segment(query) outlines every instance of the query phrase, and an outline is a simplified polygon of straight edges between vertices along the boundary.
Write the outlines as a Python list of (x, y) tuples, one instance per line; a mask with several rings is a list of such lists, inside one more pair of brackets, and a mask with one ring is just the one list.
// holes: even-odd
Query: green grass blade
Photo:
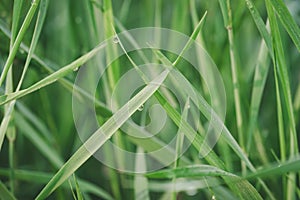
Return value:
[(9, 70), (12, 63), (19, 48), (25, 34), (30, 24), (40, 0), (33, 0), (31, 4), (31, 6), (25, 18), (21, 28), (17, 36), (11, 51), (4, 66), (3, 70), (0, 77), (0, 86), (2, 85), (3, 81), (4, 81), (8, 71)]
[(68, 65), (67, 65), (63, 67), (57, 71), (46, 77), (40, 81), (27, 88), (11, 94), (0, 96), (0, 105), (6, 104), (7, 103), (13, 100), (15, 100), (29, 94), (42, 88), (50, 84), (55, 82), (59, 79), (74, 71), (76, 69), (80, 67), (89, 60), (97, 53), (101, 50), (103, 50), (106, 45), (107, 44), (102, 44), (79, 58)]
[(187, 43), (182, 50), (176, 59), (173, 63), (173, 66), (175, 66), (179, 63), (182, 58), (182, 56), (187, 50), (194, 41), (195, 41), (201, 30), (205, 21), (206, 15), (207, 17), (207, 12), (205, 12), (203, 16), (196, 26)]
[(41, 0), (40, 7), (34, 31), (28, 53), (24, 67), (21, 77), (19, 80), (19, 82), (16, 91), (20, 91), (18, 90), (20, 89), (24, 78), (29, 65), (36, 47), (44, 22), (46, 16), (48, 5), (48, 0)]
[[(35, 49), (40, 33), (42, 28), (46, 13), (48, 4), (48, 0), (42, 0), (40, 7), (40, 8), (36, 25), (29, 50), (29, 51), (22, 74), (17, 87), (16, 92), (18, 92), (20, 88), (32, 57), (33, 52)], [(13, 113), (14, 109), (15, 102), (11, 102), (7, 107), (8, 107), (4, 117), (1, 123), (0, 130), (0, 152), (1, 150), (4, 137), (4, 136), (6, 132)]]
[[(288, 129), (290, 133), (290, 157), (293, 158), (297, 154), (298, 150), (297, 136), (296, 129), (295, 120), (293, 110), (290, 86), (286, 61), (282, 44), (281, 37), (279, 29), (274, 11), (271, 5), (271, 1), (266, 0), (266, 4), (269, 17), (270, 20), (271, 32), (273, 36), (274, 59), (273, 61), (274, 67), (276, 67), (275, 71), (278, 71), (278, 74), (282, 87), (285, 105), (282, 107), (286, 109), (288, 116), (289, 127)], [(286, 193), (286, 199), (294, 199), (296, 192), (296, 175), (293, 173), (289, 173), (288, 181), (286, 187), (287, 192)], [(282, 134), (282, 124), (281, 119), (279, 126), (281, 134)], [(281, 117), (280, 114), (281, 114), (279, 109), (279, 117)]]
[(263, 178), (266, 177), (276, 176), (281, 175), (285, 175), (286, 173), (297, 172), (299, 171), (300, 167), (300, 161), (299, 157), (283, 162), (274, 164), (269, 166), (264, 167), (263, 169), (258, 170), (254, 173), (247, 174), (244, 178), (249, 179), (251, 179), (259, 177)]
[(120, 126), (125, 123), (130, 116), (143, 104), (147, 101), (160, 86), (169, 73), (169, 70), (165, 70), (155, 79), (151, 82), (113, 115), (109, 120), (105, 122), (103, 126), (94, 133), (73, 155), (62, 167), (44, 188), (39, 194), (36, 199), (44, 199), (60, 185), (75, 171), (85, 162), (87, 161), (89, 157), (99, 149), (107, 140), (111, 138), (115, 131), (117, 131)]
[(281, 0), (272, 0), (270, 1), (280, 20), (284, 26), (286, 31), (287, 31), (294, 43), (299, 52), (300, 52), (300, 29), (295, 20), (290, 13), (285, 3)]
[(271, 57), (273, 57), (272, 44), (272, 40), (270, 35), (262, 18), (259, 13), (259, 12), (256, 7), (253, 3), (252, 0), (244, 0), (247, 6), (258, 29), (268, 48), (269, 52), (271, 55)]
[(27, 138), (36, 146), (40, 153), (42, 153), (50, 162), (56, 168), (58, 168), (63, 165), (63, 160), (53, 148), (50, 144), (48, 144), (32, 126), (17, 112), (15, 114), (16, 123), (17, 127), (21, 129), (24, 136)]
[[(148, 182), (147, 178), (140, 174), (136, 174), (134, 178), (134, 189), (135, 199), (138, 200), (150, 200), (148, 188)], [(141, 147), (137, 147), (137, 153), (135, 165), (137, 171), (147, 171), (146, 166), (146, 161), (144, 156), (142, 156), (140, 155), (145, 152), (143, 150)]]
[(9, 191), (4, 184), (0, 181), (0, 192), (1, 196), (0, 194), (0, 199), (5, 200), (16, 200), (16, 199), (10, 191), (9, 193)]
[[(227, 15), (228, 19), (227, 24), (225, 24), (227, 31), (229, 44), (231, 71), (232, 78), (233, 92), (235, 109), (236, 117), (237, 130), (239, 142), (240, 147), (245, 151), (245, 147), (244, 124), (242, 112), (243, 112), (242, 109), (240, 93), (240, 89), (238, 77), (238, 69), (237, 54), (235, 50), (234, 36), (233, 29), (232, 15), (231, 6), (230, 0), (227, 0), (227, 5), (226, 3), (227, 11)], [(242, 170), (243, 171), (247, 170), (246, 169), (245, 163), (241, 162)]]
[(261, 44), (258, 57), (258, 60), (256, 64), (254, 77), (252, 90), (250, 106), (250, 114), (248, 127), (247, 134), (248, 135), (247, 142), (247, 152), (249, 152), (252, 141), (253, 132), (255, 131), (255, 127), (257, 120), (258, 115), (262, 97), (265, 87), (265, 85), (269, 69), (270, 63), (270, 58), (268, 54), (268, 48), (265, 43), (266, 42), (262, 41)]
[(150, 178), (161, 179), (169, 179), (187, 177), (194, 177), (213, 176), (235, 176), (235, 175), (218, 168), (214, 166), (208, 165), (192, 165), (190, 166), (178, 167), (174, 169), (169, 169), (153, 172), (146, 174), (146, 177)]

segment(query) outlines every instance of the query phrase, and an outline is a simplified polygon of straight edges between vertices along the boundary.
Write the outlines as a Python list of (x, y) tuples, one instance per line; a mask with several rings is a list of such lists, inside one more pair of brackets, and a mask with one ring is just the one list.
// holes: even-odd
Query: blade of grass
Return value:
[[(15, 92), (18, 92), (20, 89), (26, 72), (28, 68), (30, 62), (37, 43), (43, 24), (46, 15), (48, 3), (48, 0), (42, 0), (39, 11), (38, 16), (36, 23), (35, 29), (33, 35), (32, 40), (28, 53), (23, 71), (17, 87)], [(12, 119), (12, 114), (14, 110), (15, 101), (12, 101), (7, 107), (7, 111), (1, 123), (0, 130), (0, 152), (2, 145), (4, 136), (8, 127), (11, 117)], [(9, 92), (5, 92), (8, 93), (13, 92), (11, 91)]]
[[(292, 101), (288, 73), (285, 57), (278, 25), (277, 23), (275, 14), (272, 6), (271, 5), (271, 1), (266, 0), (266, 5), (270, 21), (271, 31), (273, 38), (274, 58), (273, 63), (276, 71), (278, 71), (278, 75), (281, 83), (285, 102), (284, 108), (285, 108), (288, 114), (289, 127), (290, 135), (290, 157), (292, 158), (296, 155), (298, 151), (297, 136), (294, 116), (293, 111)], [(286, 198), (291, 200), (295, 198), (296, 190), (296, 175), (293, 173), (289, 173), (289, 176), (286, 188)], [(282, 120), (280, 120), (279, 128), (282, 129)], [(279, 109), (278, 117), (282, 117)], [(283, 130), (278, 130), (281, 132)], [(279, 133), (282, 134), (284, 133)]]
[[(78, 93), (78, 98), (81, 98), (80, 94), (81, 95), (95, 101), (95, 103), (96, 109), (100, 109), (102, 114), (108, 113), (112, 114), (111, 113), (106, 107), (105, 104), (97, 99), (95, 99), (89, 94), (84, 91), (80, 88), (76, 86), (73, 86), (73, 85), (69, 80), (65, 78), (62, 78), (57, 81), (62, 84), (63, 88), (64, 86), (68, 91), (72, 93), (74, 89), (74, 92)], [(43, 61), (46, 60), (41, 58), (35, 54), (33, 54), (32, 58), (43, 68), (48, 72), (53, 74), (54, 70), (55, 69), (59, 68), (57, 65), (52, 62), (47, 61), (49, 62)], [(6, 28), (4, 23), (3, 23), (0, 18), (0, 27), (1, 31), (8, 37), (11, 38), (11, 36), (10, 31)], [(28, 47), (22, 43), (21, 42), (20, 48), (21, 46), (21, 49), (28, 53), (29, 51), (29, 47)]]
[(257, 27), (268, 48), (270, 54), (272, 58), (273, 57), (272, 44), (272, 40), (270, 35), (263, 20), (254, 4), (253, 4), (252, 0), (244, 0), (246, 4)]
[(27, 138), (36, 146), (40, 153), (44, 155), (56, 169), (62, 166), (63, 165), (63, 161), (62, 159), (56, 151), (55, 149), (54, 151), (52, 145), (47, 143), (33, 127), (17, 112), (15, 114), (16, 124), (19, 129), (22, 130), (23, 135)]
[[(16, 179), (28, 182), (32, 182), (40, 184), (47, 184), (49, 180), (53, 177), (54, 174), (42, 172), (32, 171), (26, 170), (22, 170), (16, 169), (15, 172)], [(109, 200), (113, 200), (113, 197), (103, 189), (92, 183), (82, 180), (79, 179), (78, 182), (80, 184), (82, 192), (92, 194), (100, 198), (106, 199)], [(9, 172), (7, 169), (0, 168), (0, 175), (3, 176), (8, 176)], [(63, 184), (62, 187), (67, 188), (69, 188), (68, 184)], [(73, 182), (70, 184), (74, 184)]]
[[(14, 182), (14, 144), (16, 136), (16, 133), (14, 125), (12, 120), (10, 120), (10, 109), (8, 105), (5, 106), (5, 111), (3, 119), (1, 122), (0, 131), (0, 152), (4, 138), (5, 134), (5, 132), (9, 142), (9, 154), (10, 178), (9, 176), (10, 182), (10, 189), (13, 195), (14, 193), (14, 187), (15, 189)], [(22, 0), (18, 1), (15, 1), (14, 4), (13, 8), (12, 31), (12, 37), (10, 41), (10, 54), (11, 52), (17, 35), (17, 31), (19, 27), (20, 16), (21, 12), (21, 8), (23, 4)], [(12, 67), (11, 65), (8, 71), (6, 83), (5, 88), (5, 93), (11, 93), (13, 90), (13, 72)]]
[(13, 61), (21, 43), (26, 32), (30, 24), (40, 0), (33, 0), (31, 4), (31, 6), (24, 20), (20, 30), (17, 36), (11, 51), (4, 66), (3, 70), (0, 77), (0, 86), (1, 86)]
[(16, 199), (11, 192), (7, 189), (5, 185), (0, 181), (0, 195), (1, 193), (0, 199), (5, 200), (16, 200)]
[[(234, 97), (234, 101), (236, 116), (237, 130), (238, 134), (239, 144), (243, 150), (245, 150), (244, 131), (243, 123), (244, 125), (243, 119), (241, 102), (240, 93), (240, 88), (238, 78), (238, 70), (237, 55), (235, 50), (234, 37), (233, 29), (232, 16), (231, 5), (230, 0), (227, 0), (226, 6), (227, 8), (227, 19), (228, 21), (226, 25), (225, 23), (226, 30), (227, 28), (228, 37), (230, 52), (230, 61), (231, 65), (232, 81)], [(241, 162), (242, 169), (243, 173), (246, 169), (245, 163)]]
[[(148, 182), (147, 178), (142, 175), (138, 174), (136, 174), (134, 178), (134, 187), (135, 199), (138, 200), (150, 200), (148, 188)], [(145, 158), (146, 157), (139, 155), (144, 153), (143, 149), (141, 147), (137, 147), (137, 153), (135, 165), (137, 171), (147, 171)]]
[(36, 199), (43, 199), (53, 192), (56, 188), (60, 185), (76, 170), (85, 162), (89, 159), (91, 155), (97, 151), (118, 129), (121, 125), (125, 123), (130, 116), (150, 97), (160, 86), (169, 73), (169, 70), (166, 70), (162, 73), (145, 87), (127, 103), (119, 110), (107, 121), (86, 141), (60, 169), (56, 174), (43, 189), (38, 195)]
[(13, 100), (15, 100), (19, 98), (29, 94), (40, 89), (41, 88), (46, 86), (57, 81), (59, 79), (65, 76), (76, 69), (80, 67), (97, 53), (101, 50), (103, 50), (106, 45), (107, 44), (103, 44), (99, 46), (94, 48), (94, 49), (77, 59), (71, 63), (63, 67), (57, 71), (46, 77), (40, 81), (27, 88), (11, 94), (0, 96), (0, 105), (6, 104), (7, 103)]
[(255, 130), (255, 124), (256, 124), (260, 106), (262, 97), (265, 87), (265, 85), (269, 69), (270, 63), (270, 58), (268, 54), (268, 47), (267, 47), (265, 42), (263, 41), (262, 40), (261, 44), (258, 57), (258, 60), (256, 64), (254, 77), (252, 90), (250, 106), (250, 112), (248, 128), (247, 133), (248, 136), (247, 141), (247, 152), (250, 152), (250, 148), (251, 146), (253, 133)]
[[(174, 164), (173, 169), (176, 169), (179, 165), (180, 158), (179, 155), (181, 155), (183, 147), (184, 138), (184, 134), (181, 130), (181, 127), (179, 127), (177, 132), (176, 139), (176, 148), (175, 146), (176, 151)], [(187, 121), (188, 111), (188, 110), (190, 107), (189, 96), (186, 101), (182, 115), (182, 120), (183, 120)], [(175, 189), (174, 187), (174, 192), (172, 194), (172, 199), (175, 200), (177, 199), (177, 192), (176, 194)], [(174, 186), (175, 188), (176, 177), (173, 177), (172, 183), (173, 182), (174, 182)]]
[(271, 0), (270, 2), (272, 5), (281, 22), (284, 26), (286, 31), (287, 31), (294, 43), (299, 52), (300, 52), (300, 29), (288, 9), (285, 3), (281, 0)]
[(261, 168), (263, 169), (258, 170), (254, 173), (246, 174), (244, 178), (247, 179), (251, 179), (259, 177), (263, 178), (264, 177), (269, 177), (273, 176), (284, 175), (288, 173), (294, 172), (298, 172), (300, 167), (300, 161), (299, 157), (286, 161), (282, 162), (278, 164), (278, 163), (268, 166)]
[(149, 178), (160, 179), (171, 179), (176, 178), (189, 177), (193, 178), (194, 177), (213, 176), (237, 176), (216, 167), (209, 165), (191, 165), (189, 166), (179, 167), (171, 169), (167, 169), (149, 173), (145, 174), (145, 176)]
[[(178, 127), (182, 127), (182, 130), (187, 137), (192, 143), (196, 148), (197, 150), (204, 149), (205, 152), (209, 152), (205, 159), (211, 164), (216, 166), (220, 168), (224, 168), (224, 164), (208, 146), (200, 135), (196, 133), (192, 127), (188, 123), (182, 119), (179, 113), (173, 108), (162, 94), (159, 91), (154, 94), (156, 98), (165, 109), (169, 116)], [(147, 78), (145, 74), (139, 70), (137, 65), (135, 63), (129, 56), (123, 46), (120, 40), (119, 41), (122, 49), (129, 60), (137, 71), (138, 71), (145, 83), (147, 83)], [(158, 59), (168, 68), (173, 65), (161, 52), (157, 50), (153, 50)], [(241, 156), (241, 158), (245, 160), (246, 164), (250, 166), (252, 170), (256, 170), (255, 169), (250, 162), (234, 139), (229, 132), (230, 137), (235, 143), (233, 144), (239, 148), (233, 148), (239, 150), (238, 152)], [(255, 190), (251, 184), (247, 183), (247, 191), (253, 194), (252, 198), (261, 199), (260, 195)], [(244, 198), (249, 198), (245, 192), (241, 192), (237, 185), (232, 185), (228, 184), (236, 193), (240, 195)], [(191, 43), (190, 41), (194, 38), (197, 37), (197, 33), (199, 33), (197, 29), (195, 29), (192, 35), (187, 43), (184, 47), (181, 53), (186, 51)], [(210, 116), (213, 111), (207, 103), (202, 107), (210, 108), (207, 114)], [(228, 181), (227, 177), (223, 177), (225, 181)], [(198, 28), (200, 28), (201, 23), (199, 23)], [(175, 62), (179, 62), (177, 58)], [(217, 117), (214, 117), (219, 120), (221, 120)], [(197, 100), (193, 101), (197, 103)], [(204, 101), (202, 100), (201, 104)], [(216, 125), (216, 123), (213, 124)], [(231, 140), (231, 146), (232, 142)]]

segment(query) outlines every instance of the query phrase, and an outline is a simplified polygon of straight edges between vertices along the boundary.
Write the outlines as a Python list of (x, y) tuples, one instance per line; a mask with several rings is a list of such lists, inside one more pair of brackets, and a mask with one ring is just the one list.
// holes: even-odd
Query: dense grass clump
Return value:
[[(35, 0), (31, 1), (17, 0), (2, 0), (0, 4), (0, 114), (1, 118), (0, 135), (0, 199), (171, 199), (300, 199), (300, 159), (299, 155), (300, 103), (300, 3), (296, 0), (241, 0), (200, 1), (196, 0), (154, 0), (150, 1), (132, 0), (84, 0), (80, 1), (62, 0)], [(216, 145), (212, 145), (213, 137), (205, 138), (210, 129), (222, 131)], [(107, 144), (114, 144), (125, 151), (118, 153)], [(139, 35), (150, 40), (141, 45)], [(95, 111), (95, 120), (90, 120), (88, 113)], [(164, 28), (154, 30), (148, 27)]]

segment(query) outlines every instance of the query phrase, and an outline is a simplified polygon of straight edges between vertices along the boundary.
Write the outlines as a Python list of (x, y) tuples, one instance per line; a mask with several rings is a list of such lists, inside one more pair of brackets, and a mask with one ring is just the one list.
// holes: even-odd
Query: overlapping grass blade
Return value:
[(272, 43), (271, 37), (270, 35), (263, 20), (256, 7), (253, 3), (252, 0), (244, 0), (247, 6), (258, 29), (268, 48), (269, 52), (273, 58)]
[[(170, 117), (177, 126), (182, 128), (182, 131), (185, 135), (192, 143), (198, 151), (199, 150), (204, 149), (204, 151), (209, 153), (205, 158), (209, 163), (218, 167), (224, 170), (224, 164), (210, 148), (206, 143), (203, 143), (203, 139), (201, 135), (197, 134), (193, 128), (184, 120), (183, 121), (180, 115), (170, 104), (162, 94), (159, 91), (154, 94), (156, 98), (166, 111)], [(239, 146), (230, 133), (229, 133), (226, 138), (233, 147), (234, 150), (237, 150), (237, 152), (250, 168), (251, 170), (255, 171), (255, 169), (251, 163), (245, 155)], [(167, 69), (174, 66), (161, 52), (157, 50), (153, 50), (158, 59), (162, 62)], [(203, 98), (200, 98), (200, 105), (204, 107), (204, 111), (206, 112), (206, 117), (211, 117), (212, 113), (216, 115), (208, 104), (204, 100)], [(192, 40), (196, 38), (199, 32), (197, 29), (202, 27), (200, 22), (182, 51), (183, 54), (188, 48)], [(123, 50), (130, 61), (141, 76), (141, 77), (147, 84), (147, 78), (143, 72), (139, 71), (138, 67), (134, 62), (129, 56), (123, 46), (120, 44)], [(247, 183), (248, 187), (246, 187), (248, 192), (253, 193), (251, 197), (255, 199), (261, 199), (260, 195), (255, 190), (251, 184)], [(246, 191), (242, 192), (238, 189), (238, 185), (229, 185), (230, 188), (231, 186), (233, 190), (244, 198), (250, 198), (250, 197), (246, 195)], [(219, 127), (220, 123), (220, 119), (215, 115), (213, 121), (217, 121), (219, 122), (212, 125)], [(227, 177), (223, 177), (225, 181), (230, 182)], [(225, 128), (223, 123), (221, 122), (222, 127)], [(198, 103), (198, 99), (193, 101)], [(180, 61), (177, 59), (176, 64)], [(199, 108), (203, 113), (203, 109)]]
[(17, 111), (15, 114), (16, 123), (17, 127), (21, 129), (24, 136), (27, 138), (36, 146), (40, 153), (41, 153), (49, 160), (51, 164), (57, 168), (61, 167), (63, 164), (63, 160), (59, 155), (53, 148), (51, 144), (47, 143), (43, 137), (23, 118)]
[[(16, 92), (18, 92), (21, 87), (24, 78), (30, 62), (37, 43), (43, 24), (46, 15), (48, 4), (48, 0), (42, 0), (40, 6), (38, 17), (37, 19), (35, 28), (28, 54), (26, 60), (24, 68), (20, 79), (17, 87)], [(2, 146), (4, 136), (6, 132), (14, 109), (15, 101), (14, 101), (9, 104), (9, 105), (6, 112), (4, 117), (1, 123), (0, 130), (0, 151)]]
[[(283, 104), (283, 108), (287, 111), (289, 126), (287, 129), (290, 133), (290, 157), (292, 158), (298, 153), (298, 148), (296, 128), (291, 95), (290, 85), (287, 66), (283, 48), (282, 43), (281, 37), (273, 8), (271, 5), (271, 1), (266, 0), (266, 4), (269, 17), (270, 20), (271, 32), (273, 36), (273, 47), (274, 55), (273, 64), (276, 69), (274, 70), (278, 72), (278, 76), (282, 87), (282, 91), (284, 99), (285, 104)], [(296, 192), (296, 175), (290, 172), (288, 180), (287, 185), (286, 199), (294, 199)], [(282, 127), (278, 127), (281, 128), (280, 133), (282, 135)], [(280, 122), (279, 126), (282, 126), (282, 122)], [(280, 109), (278, 113), (280, 118)]]
[(35, 13), (35, 12), (40, 0), (33, 0), (31, 4), (31, 6), (25, 18), (21, 28), (17, 36), (11, 51), (4, 66), (3, 70), (0, 77), (0, 86), (1, 86), (12, 63), (18, 50), (19, 50), (20, 45), (27, 30)]
[(60, 169), (39, 194), (36, 199), (43, 199), (53, 192), (60, 185), (90, 157), (94, 153), (108, 140), (109, 140), (118, 128), (125, 123), (130, 116), (143, 104), (147, 101), (160, 86), (169, 73), (169, 70), (165, 70), (156, 78), (152, 81), (137, 94), (120, 109), (93, 134), (73, 155)]
[(278, 16), (278, 17), (284, 26), (286, 31), (287, 31), (294, 43), (299, 52), (300, 52), (300, 29), (299, 27), (290, 13), (286, 5), (283, 1), (284, 0), (270, 0), (270, 2), (272, 5)]
[(13, 100), (15, 100), (29, 94), (42, 88), (50, 84), (67, 75), (68, 74), (81, 66), (89, 60), (97, 53), (101, 50), (106, 46), (105, 42), (104, 44), (100, 45), (71, 63), (63, 67), (57, 71), (46, 77), (40, 81), (25, 89), (21, 90), (18, 92), (13, 93), (6, 95), (0, 96), (0, 105), (6, 104), (7, 103)]

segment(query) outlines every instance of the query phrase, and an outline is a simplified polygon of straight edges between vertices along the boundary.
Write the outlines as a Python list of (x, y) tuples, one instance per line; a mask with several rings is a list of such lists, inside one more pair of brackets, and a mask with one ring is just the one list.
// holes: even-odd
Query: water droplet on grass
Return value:
[(74, 69), (72, 70), (74, 71), (78, 71), (79, 67), (78, 67)]
[(143, 111), (144, 107), (143, 103), (138, 109), (138, 111)]
[(113, 41), (115, 44), (119, 43), (119, 41), (118, 37), (114, 37), (113, 40)]

